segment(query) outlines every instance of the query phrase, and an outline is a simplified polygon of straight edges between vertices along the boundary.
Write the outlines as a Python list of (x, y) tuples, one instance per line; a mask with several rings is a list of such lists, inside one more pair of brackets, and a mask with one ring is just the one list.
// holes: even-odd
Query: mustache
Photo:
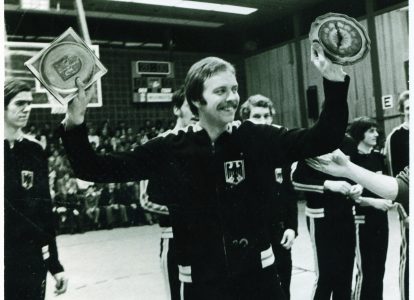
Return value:
[(226, 101), (219, 104), (217, 108), (220, 109), (226, 109), (231, 107), (232, 108), (237, 109), (239, 103), (238, 101), (230, 100), (228, 101)]

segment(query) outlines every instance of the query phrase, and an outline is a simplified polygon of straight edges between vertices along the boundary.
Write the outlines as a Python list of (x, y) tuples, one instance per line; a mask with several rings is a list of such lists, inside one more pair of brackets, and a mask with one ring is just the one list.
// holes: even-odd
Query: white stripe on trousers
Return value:
[(399, 275), (399, 284), (400, 290), (401, 300), (406, 300), (405, 297), (405, 273), (406, 263), (407, 249), (406, 230), (405, 220), (404, 220), (400, 218), (400, 229), (401, 237), (400, 254)]
[(315, 222), (314, 218), (308, 217), (309, 221), (309, 226), (310, 236), (314, 254), (315, 273), (316, 277), (311, 299), (315, 299), (314, 298), (316, 292), (319, 276), (319, 272), (318, 261), (316, 244), (315, 233)]
[(183, 300), (184, 300), (184, 287), (185, 283), (183, 282), (181, 282), (180, 291), (180, 299)]
[(169, 277), (168, 261), (169, 243), (170, 239), (166, 238), (162, 238), (162, 250), (160, 259), (161, 267), (164, 276), (165, 286), (167, 294), (168, 299), (171, 299), (171, 293)]
[(353, 293), (354, 293), (352, 298), (355, 300), (359, 300), (361, 295), (361, 291), (363, 278), (362, 264), (361, 253), (360, 245), (359, 228), (361, 223), (356, 222), (355, 226), (356, 234), (356, 238), (355, 257), (355, 261), (357, 273), (356, 272), (355, 287)]

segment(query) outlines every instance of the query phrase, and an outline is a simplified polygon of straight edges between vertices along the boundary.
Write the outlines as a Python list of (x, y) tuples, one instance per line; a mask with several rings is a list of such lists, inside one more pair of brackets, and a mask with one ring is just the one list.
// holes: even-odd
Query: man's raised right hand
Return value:
[(68, 105), (66, 116), (64, 122), (67, 128), (73, 126), (79, 125), (83, 123), (85, 118), (86, 109), (88, 104), (92, 98), (94, 93), (94, 89), (92, 87), (86, 92), (84, 85), (79, 78), (76, 78), (76, 85), (78, 89), (78, 96), (73, 99)]

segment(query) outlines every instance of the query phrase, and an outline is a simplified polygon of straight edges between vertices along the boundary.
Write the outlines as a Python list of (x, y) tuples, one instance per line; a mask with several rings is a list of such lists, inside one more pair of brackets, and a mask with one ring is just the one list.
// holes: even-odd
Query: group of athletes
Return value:
[[(129, 152), (100, 155), (94, 152), (88, 140), (85, 119), (87, 105), (93, 93), (84, 90), (83, 83), (77, 78), (79, 94), (69, 105), (59, 132), (69, 160), (77, 177), (87, 181), (104, 183), (141, 181), (141, 206), (165, 216), (160, 225), (164, 227), (161, 238), (161, 259), (171, 299), (288, 299), (292, 265), (290, 250), (297, 234), (297, 206), (294, 188), (305, 191), (307, 201), (306, 214), (314, 252), (317, 278), (312, 299), (351, 299), (351, 284), (355, 253), (359, 277), (354, 293), (355, 299), (381, 299), (388, 230), (385, 210), (392, 206), (392, 199), (408, 206), (408, 187), (407, 172), (395, 178), (384, 176), (372, 183), (363, 181), (383, 170), (380, 154), (372, 150), (376, 142), (376, 125), (371, 119), (361, 118), (352, 123), (349, 132), (350, 138), (345, 136), (348, 119), (347, 93), (350, 78), (340, 67), (326, 58), (320, 46), (313, 44), (310, 58), (323, 77), (325, 103), (318, 121), (309, 129), (293, 129), (272, 125), (274, 110), (270, 100), (262, 95), (251, 96), (240, 108), (240, 121), (234, 121), (240, 100), (235, 68), (229, 63), (217, 57), (208, 57), (197, 62), (188, 71), (183, 89), (174, 94), (173, 101), (177, 122), (175, 128)], [(59, 262), (54, 232), (51, 222), (51, 204), (47, 176), (47, 160), (39, 145), (20, 134), (30, 114), (31, 90), (24, 84), (12, 79), (5, 86), (5, 299), (44, 299), (46, 272), (50, 271), (56, 279), (56, 293), (66, 292), (67, 279)], [(290, 180), (294, 162), (293, 185)], [(384, 179), (388, 184), (374, 185)], [(363, 186), (377, 195), (370, 194)], [(23, 255), (27, 260), (17, 259)]]

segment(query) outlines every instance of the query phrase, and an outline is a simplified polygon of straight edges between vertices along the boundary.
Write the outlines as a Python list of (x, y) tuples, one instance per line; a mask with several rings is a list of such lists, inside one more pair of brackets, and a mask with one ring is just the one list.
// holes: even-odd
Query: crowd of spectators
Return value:
[[(45, 123), (39, 128), (32, 124), (25, 127), (25, 133), (37, 139), (48, 154), (49, 166), (49, 179), (50, 191), (54, 205), (53, 209), (59, 234), (66, 233), (78, 233), (91, 230), (104, 229), (152, 224), (157, 222), (156, 216), (144, 211), (140, 205), (139, 198), (139, 182), (99, 184), (83, 181), (74, 177), (60, 141), (57, 137), (55, 129), (49, 123)], [(138, 130), (127, 126), (126, 122), (119, 122), (116, 127), (111, 127), (110, 122), (106, 121), (99, 125), (88, 123), (89, 133), (88, 137), (94, 150), (102, 154), (114, 152), (132, 151), (137, 146), (145, 143), (159, 134), (174, 126), (174, 121), (166, 123), (148, 121)]]

